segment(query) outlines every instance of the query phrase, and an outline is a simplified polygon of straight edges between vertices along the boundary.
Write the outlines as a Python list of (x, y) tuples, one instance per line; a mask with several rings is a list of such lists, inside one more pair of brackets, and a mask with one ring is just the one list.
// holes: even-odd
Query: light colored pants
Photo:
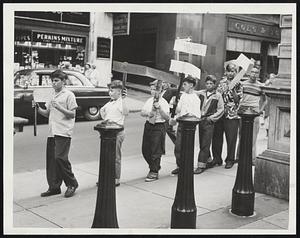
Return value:
[[(260, 117), (258, 116), (256, 117), (255, 117), (253, 125), (253, 130), (252, 153), (252, 161), (255, 162), (256, 158), (256, 143), (260, 127)], [(240, 159), (240, 148), (241, 130), (241, 124), (242, 122), (240, 120), (239, 133), (239, 137), (237, 151), (237, 158)]]
[(116, 153), (115, 170), (115, 177), (116, 179), (120, 179), (121, 173), (121, 150), (122, 144), (125, 138), (125, 136), (124, 129), (117, 134), (116, 141)]

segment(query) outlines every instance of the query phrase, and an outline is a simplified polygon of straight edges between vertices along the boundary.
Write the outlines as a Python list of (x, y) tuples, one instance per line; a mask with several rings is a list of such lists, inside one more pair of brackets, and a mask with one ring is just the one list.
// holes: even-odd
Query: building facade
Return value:
[[(178, 57), (173, 49), (175, 39), (180, 38), (191, 38), (193, 42), (207, 45), (207, 51), (205, 57), (193, 55), (193, 56), (183, 53), (179, 53), (179, 60), (191, 62), (202, 70), (202, 78), (209, 74), (214, 74), (220, 79), (224, 71), (224, 62), (237, 58), (241, 52), (248, 57), (260, 61), (262, 69), (261, 74), (262, 81), (270, 73), (277, 73), (278, 69), (277, 46), (280, 40), (279, 19), (279, 15), (245, 14), (241, 15), (235, 14), (200, 14), (136, 13), (130, 14), (130, 35), (114, 36), (113, 55), (113, 60), (124, 61), (144, 65), (169, 72), (171, 59), (175, 59)], [(149, 81), (136, 76), (130, 76), (129, 79), (138, 83), (147, 84)], [(204, 83), (200, 80), (200, 86)]]
[(112, 14), (105, 13), (101, 12), (97, 13), (91, 12), (61, 12), (15, 11), (15, 18), (14, 57), (15, 71), (30, 68), (69, 68), (84, 72), (84, 64), (89, 63), (96, 65), (99, 74), (101, 86), (105, 86), (111, 81), (112, 47)]

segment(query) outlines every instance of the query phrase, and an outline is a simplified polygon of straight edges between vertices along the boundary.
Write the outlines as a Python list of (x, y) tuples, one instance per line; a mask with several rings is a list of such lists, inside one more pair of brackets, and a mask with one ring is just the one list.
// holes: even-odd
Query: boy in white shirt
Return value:
[[(146, 122), (144, 128), (142, 146), (142, 153), (144, 158), (148, 164), (150, 170), (145, 180), (146, 182), (150, 182), (158, 179), (158, 173), (161, 167), (160, 165), (161, 157), (165, 152), (165, 144), (166, 126), (165, 122), (169, 120), (169, 105), (167, 101), (161, 96), (161, 90), (157, 92), (157, 85), (158, 81), (156, 80), (150, 84), (151, 93), (152, 97), (147, 100), (143, 107), (141, 112), (141, 116), (146, 117)], [(155, 103), (155, 97), (159, 99)]]
[[(100, 112), (102, 119), (109, 121), (114, 122), (122, 126), (124, 126), (124, 122), (125, 118), (129, 113), (129, 111), (123, 98), (122, 97), (122, 90), (123, 88), (122, 81), (118, 80), (114, 80), (108, 85), (109, 89), (109, 94), (111, 98), (111, 100), (103, 106), (100, 110)], [(115, 179), (115, 185), (118, 186), (120, 185), (121, 165), (121, 149), (125, 136), (124, 130), (118, 132), (116, 139), (116, 156)]]
[[(201, 118), (200, 103), (200, 99), (194, 91), (194, 88), (196, 84), (196, 79), (190, 76), (189, 76), (185, 78), (184, 77), (182, 86), (183, 88), (183, 92), (178, 103), (176, 110), (176, 118), (177, 118), (184, 115), (188, 115), (195, 116), (200, 119)], [(180, 165), (180, 156), (181, 138), (182, 128), (179, 123), (177, 129), (177, 133), (174, 152), (176, 159), (177, 168), (170, 173), (174, 174), (178, 174)], [(176, 124), (176, 120), (175, 118), (170, 120), (170, 121), (171, 126)]]

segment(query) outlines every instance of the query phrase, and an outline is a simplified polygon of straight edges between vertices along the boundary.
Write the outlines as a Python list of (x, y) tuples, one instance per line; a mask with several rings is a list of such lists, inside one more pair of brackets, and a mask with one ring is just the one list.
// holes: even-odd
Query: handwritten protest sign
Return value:
[(125, 62), (113, 61), (113, 70), (119, 72), (137, 75), (144, 76), (160, 80), (176, 85), (178, 85), (180, 80), (178, 76), (159, 70), (149, 67), (141, 65), (133, 64)]
[(193, 77), (200, 79), (201, 71), (200, 69), (192, 64), (191, 63), (174, 60), (171, 60), (170, 71), (178, 72), (180, 73), (184, 73), (192, 76)]
[(237, 65), (243, 68), (246, 72), (246, 73), (250, 71), (254, 65), (254, 62), (249, 59), (243, 54), (241, 53), (237, 59), (234, 61), (236, 61), (236, 65)]
[(230, 91), (242, 78), (245, 74), (253, 68), (254, 64), (254, 62), (247, 58), (245, 55), (241, 54), (240, 55), (235, 61), (235, 63), (236, 65), (241, 67), (242, 69), (234, 78), (230, 83), (229, 86)]
[(182, 40), (176, 38), (174, 46), (174, 50), (177, 51), (183, 52), (196, 55), (204, 56), (206, 55), (207, 45), (200, 44)]

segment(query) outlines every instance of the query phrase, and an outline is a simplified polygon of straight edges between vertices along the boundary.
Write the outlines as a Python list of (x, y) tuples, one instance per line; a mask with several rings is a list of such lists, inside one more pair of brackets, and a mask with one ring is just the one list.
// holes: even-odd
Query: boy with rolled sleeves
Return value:
[[(109, 122), (113, 122), (119, 125), (124, 126), (124, 122), (125, 118), (129, 113), (125, 100), (122, 96), (122, 92), (123, 86), (122, 81), (118, 80), (115, 80), (108, 84), (109, 89), (109, 93), (111, 100), (103, 106), (100, 110), (101, 118)], [(120, 185), (121, 165), (121, 149), (125, 136), (124, 130), (117, 133), (116, 140), (116, 150), (115, 173), (115, 185), (118, 186)]]
[[(187, 77), (183, 79), (183, 85), (182, 83), (183, 91), (183, 92), (178, 103), (176, 110), (176, 115), (174, 119), (170, 119), (170, 124), (175, 126), (176, 122), (176, 118), (177, 118), (184, 115), (188, 115), (195, 116), (200, 119), (201, 118), (200, 105), (200, 100), (196, 93), (194, 92), (194, 88), (196, 84), (196, 79), (190, 76), (187, 76)], [(170, 172), (174, 175), (179, 173), (180, 163), (180, 159), (181, 139), (182, 129), (180, 123), (177, 128), (175, 147), (174, 152), (176, 159), (177, 168)]]
[[(145, 121), (142, 143), (142, 153), (144, 158), (148, 164), (149, 168), (149, 172), (144, 181), (149, 182), (154, 181), (158, 179), (158, 174), (161, 167), (160, 164), (162, 155), (165, 154), (165, 145), (166, 127), (165, 123), (169, 120), (169, 105), (167, 101), (161, 96), (161, 88), (158, 92), (157, 89), (158, 80), (150, 83), (151, 96), (153, 96), (147, 100), (142, 108), (141, 112), (141, 116), (146, 118), (146, 123)], [(156, 102), (155, 98), (159, 99)]]
[(75, 95), (70, 91), (65, 88), (65, 82), (68, 77), (62, 70), (56, 70), (49, 75), (52, 81), (52, 86), (55, 92), (54, 93), (51, 100), (45, 103), (46, 109), (42, 109), (37, 103), (33, 102), (38, 109), (38, 112), (42, 115), (49, 118), (49, 132), (47, 140), (46, 157), (46, 168), (47, 180), (49, 187), (46, 192), (41, 193), (42, 198), (62, 193), (60, 187), (63, 180), (67, 188), (64, 196), (69, 197), (73, 196), (78, 186), (78, 183), (72, 171), (71, 164), (68, 157), (74, 125), (75, 125), (75, 118), (77, 105)]
[(208, 75), (205, 80), (206, 89), (198, 91), (197, 93), (199, 96), (201, 103), (201, 120), (199, 124), (199, 134), (200, 150), (198, 156), (198, 167), (194, 170), (194, 174), (200, 174), (205, 171), (207, 162), (210, 155), (210, 148), (212, 140), (213, 133), (214, 127), (214, 123), (223, 115), (224, 111), (224, 104), (222, 96), (220, 93), (216, 92), (216, 86), (217, 80), (214, 75)]

